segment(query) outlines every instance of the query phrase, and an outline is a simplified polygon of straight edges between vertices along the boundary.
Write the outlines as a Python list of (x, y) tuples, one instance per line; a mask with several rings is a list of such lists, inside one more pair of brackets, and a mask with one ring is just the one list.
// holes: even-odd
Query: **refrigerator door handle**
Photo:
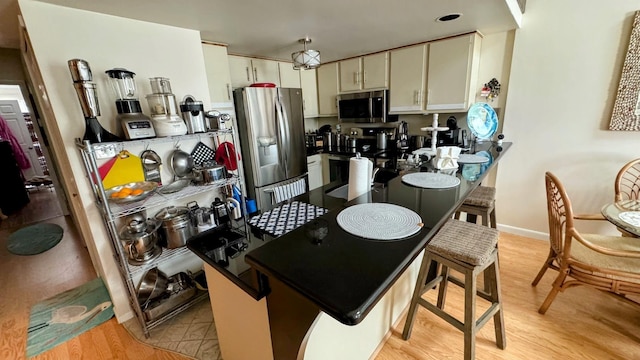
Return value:
[(278, 148), (279, 166), (284, 174), (285, 174), (285, 178), (288, 178), (288, 173), (286, 163), (286, 152), (283, 146), (285, 138), (283, 126), (282, 121), (282, 111), (279, 96), (274, 99), (275, 116), (276, 120), (276, 130), (278, 138), (277, 144)]
[(290, 130), (288, 125), (289, 123), (288, 115), (283, 105), (280, 97), (278, 97), (278, 101), (280, 108), (280, 116), (278, 120), (281, 122), (283, 144), (286, 144), (286, 148), (283, 152), (284, 163), (286, 171), (286, 177), (288, 178), (290, 177), (289, 168), (289, 152), (291, 148)]

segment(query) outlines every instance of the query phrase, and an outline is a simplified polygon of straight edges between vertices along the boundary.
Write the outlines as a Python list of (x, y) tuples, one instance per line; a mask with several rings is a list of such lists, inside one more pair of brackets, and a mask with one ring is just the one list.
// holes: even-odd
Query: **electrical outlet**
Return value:
[(114, 144), (106, 144), (102, 145), (93, 145), (94, 152), (97, 159), (105, 159), (112, 158), (117, 155), (116, 154), (116, 145)]

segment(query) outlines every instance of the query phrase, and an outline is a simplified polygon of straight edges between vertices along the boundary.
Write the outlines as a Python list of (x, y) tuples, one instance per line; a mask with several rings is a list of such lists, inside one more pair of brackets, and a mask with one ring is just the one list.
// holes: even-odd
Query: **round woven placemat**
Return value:
[(409, 209), (397, 205), (384, 203), (369, 203), (350, 206), (339, 213), (336, 218), (338, 225), (344, 230), (350, 234), (373, 240), (395, 240), (405, 238), (415, 234), (420, 231), (423, 225), (420, 215)]
[(460, 179), (454, 176), (444, 174), (440, 173), (422, 172), (413, 173), (407, 174), (402, 177), (402, 181), (407, 184), (418, 187), (425, 188), (431, 188), (436, 189), (449, 188), (457, 186), (460, 184)]

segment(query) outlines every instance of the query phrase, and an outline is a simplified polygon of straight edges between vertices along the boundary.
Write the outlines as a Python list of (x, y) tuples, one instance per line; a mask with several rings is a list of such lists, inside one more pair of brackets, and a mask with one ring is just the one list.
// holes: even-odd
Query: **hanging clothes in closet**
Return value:
[(23, 176), (13, 152), (10, 141), (0, 140), (0, 167), (3, 171), (3, 175), (0, 178), (0, 188), (3, 194), (0, 197), (0, 208), (5, 215), (9, 215), (23, 208), (29, 201), (29, 196), (25, 186)]

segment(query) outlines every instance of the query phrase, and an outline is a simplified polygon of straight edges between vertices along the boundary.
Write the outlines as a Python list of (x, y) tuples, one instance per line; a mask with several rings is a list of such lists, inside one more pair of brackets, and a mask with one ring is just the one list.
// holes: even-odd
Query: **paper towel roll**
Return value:
[(373, 169), (373, 164), (368, 158), (351, 157), (349, 165), (348, 199), (350, 201), (359, 196), (369, 191), (370, 191), (372, 171)]

